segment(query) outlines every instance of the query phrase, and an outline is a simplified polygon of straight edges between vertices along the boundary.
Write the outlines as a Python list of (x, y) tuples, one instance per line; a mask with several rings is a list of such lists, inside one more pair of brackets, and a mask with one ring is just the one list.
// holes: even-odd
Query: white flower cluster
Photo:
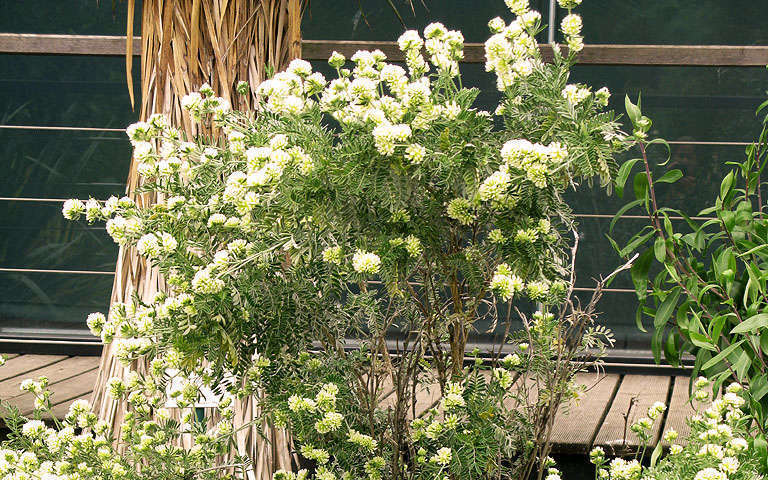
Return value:
[[(681, 462), (681, 468), (687, 468), (692, 458), (696, 457), (697, 471), (693, 480), (727, 480), (729, 476), (740, 471), (742, 464), (739, 457), (747, 452), (750, 443), (743, 437), (735, 435), (746, 433), (743, 413), (739, 409), (746, 403), (740, 394), (742, 389), (740, 384), (734, 383), (727, 387), (724, 395), (710, 404), (701, 415), (697, 414), (688, 419), (693, 429), (687, 446), (673, 443), (678, 437), (677, 431), (669, 430), (663, 435), (665, 441), (671, 443), (668, 456), (662, 461), (672, 465)], [(599, 478), (610, 480), (627, 480), (656, 479), (668, 478), (669, 473), (657, 473), (652, 467), (643, 472), (639, 464), (632, 464), (621, 459), (615, 459), (607, 464), (603, 449), (597, 448), (590, 453), (590, 461), (597, 466)], [(647, 411), (648, 416), (640, 419), (632, 425), (632, 429), (645, 443), (649, 438), (649, 434), (655, 421), (662, 415), (666, 407), (662, 402), (656, 402)], [(694, 383), (698, 393), (711, 384), (705, 377), (700, 377)], [(693, 394), (693, 399), (706, 400), (707, 395)], [(684, 449), (688, 452), (683, 456)]]
[[(452, 30), (447, 30), (443, 24), (439, 23), (432, 23), (425, 28), (424, 33), (425, 40), (424, 45), (425, 49), (430, 56), (430, 61), (436, 68), (440, 74), (446, 74), (451, 77), (456, 77), (459, 73), (459, 68), (458, 63), (463, 57), (464, 37), (460, 31)], [(407, 59), (420, 54), (414, 47), (404, 50)]]
[(463, 225), (471, 225), (476, 219), (476, 215), (474, 211), (474, 208), (467, 199), (461, 198), (455, 198), (448, 203), (446, 210), (448, 216)]
[(644, 442), (649, 441), (651, 433), (655, 423), (666, 410), (666, 404), (657, 401), (648, 408), (646, 414), (648, 416), (637, 419), (629, 428)]
[(511, 300), (515, 293), (519, 293), (525, 289), (525, 283), (521, 278), (513, 273), (507, 264), (501, 263), (503, 264), (498, 265), (490, 282), (490, 287), (502, 300), (506, 302)]
[(580, 16), (576, 14), (570, 13), (561, 20), (561, 30), (565, 37), (566, 43), (570, 51), (578, 53), (583, 50), (584, 46), (583, 39), (581, 32), (583, 24)]
[(538, 143), (534, 144), (523, 138), (506, 142), (502, 148), (501, 155), (507, 167), (523, 171), (529, 181), (539, 188), (546, 188), (548, 184), (548, 177), (563, 166), (568, 157), (568, 149), (558, 142), (553, 142), (546, 146)]
[(378, 273), (381, 262), (380, 257), (374, 253), (358, 250), (353, 256), (352, 265), (355, 272), (365, 274), (373, 274)]
[[(331, 447), (333, 439), (340, 440), (345, 444), (351, 444), (369, 458), (362, 466), (370, 480), (381, 479), (381, 471), (386, 464), (381, 456), (374, 456), (379, 447), (377, 440), (350, 427), (345, 427), (345, 417), (335, 409), (340, 388), (334, 383), (325, 383), (313, 398), (305, 397), (295, 394), (290, 396), (287, 402), (288, 411), (285, 415), (286, 420), (290, 420), (295, 428), (294, 433), (298, 436), (294, 439), (299, 445), (299, 451), (303, 457), (316, 462), (318, 467), (313, 478), (319, 480), (340, 478), (333, 470), (336, 465), (334, 461), (335, 452)], [(317, 447), (310, 441), (302, 437), (301, 426), (310, 426), (314, 432), (310, 435), (317, 440), (319, 434), (324, 448)], [(287, 476), (284, 472), (277, 472), (272, 480), (291, 479), (296, 477)], [(341, 478), (351, 478), (349, 472), (344, 472)]]
[(634, 459), (629, 461), (621, 458), (616, 458), (611, 461), (608, 468), (611, 480), (639, 480), (642, 471), (642, 467), (638, 460)]
[(231, 105), (225, 98), (214, 96), (214, 90), (206, 83), (200, 87), (199, 92), (193, 92), (181, 98), (181, 107), (189, 112), (195, 119), (200, 120), (204, 115), (213, 113), (216, 119), (223, 117), (223, 115), (231, 110)]
[(256, 90), (257, 95), (267, 98), (265, 108), (272, 113), (281, 114), (299, 114), (307, 110), (314, 102), (311, 97), (321, 92), (326, 85), (326, 80), (320, 72), (312, 72), (311, 65), (306, 60), (294, 59), (289, 65), (286, 71), (277, 73), (271, 78), (261, 83)]
[(567, 100), (570, 105), (575, 106), (582, 102), (591, 95), (590, 90), (586, 88), (580, 87), (574, 84), (569, 84), (563, 89), (561, 93), (563, 98)]
[(497, 17), (489, 22), (489, 28), (493, 34), (485, 43), (485, 70), (497, 74), (497, 90), (504, 91), (520, 79), (526, 77), (542, 64), (541, 57), (535, 35), (540, 23), (541, 17), (540, 13), (529, 9), (527, 0), (511, 0), (506, 3), (517, 17), (507, 26), (502, 19)]
[[(171, 126), (167, 117), (161, 114), (154, 114), (145, 122), (138, 122), (129, 126), (126, 130), (134, 150), (134, 156), (137, 166), (137, 172), (145, 178), (150, 179), (155, 179), (160, 182), (168, 182), (174, 179), (186, 184), (194, 174), (192, 167), (193, 158), (198, 154), (196, 145), (183, 140), (181, 132), (177, 128)], [(218, 114), (223, 116), (223, 111)]]
[(136, 245), (137, 251), (142, 255), (150, 259), (157, 259), (160, 255), (173, 253), (178, 248), (178, 242), (170, 233), (164, 232), (158, 232), (156, 233), (150, 233), (146, 234), (139, 239)]
[[(463, 56), (463, 37), (460, 32), (448, 30), (441, 24), (435, 23), (427, 26), (424, 31), (425, 41), (415, 30), (407, 31), (398, 39), (398, 45), (405, 55), (408, 72), (399, 66), (385, 62), (386, 56), (382, 51), (359, 51), (350, 59), (355, 65), (351, 72), (342, 68), (346, 59), (335, 51), (328, 62), (339, 70), (339, 78), (330, 82), (320, 97), (320, 107), (345, 126), (362, 125), (367, 126), (374, 140), (377, 150), (384, 156), (400, 154), (414, 164), (420, 164), (429, 153), (424, 147), (410, 141), (414, 132), (428, 128), (435, 119), (455, 120), (462, 113), (462, 107), (451, 101), (444, 103), (438, 100), (429, 77), (425, 76), (432, 64), (439, 74), (451, 78), (459, 75), (458, 62)], [(429, 55), (429, 62), (420, 54), (423, 47)]]
[[(57, 428), (50, 428), (42, 420), (32, 419), (13, 427), (25, 446), (21, 451), (8, 448), (0, 450), (0, 480), (40, 479), (45, 480), (84, 480), (94, 478), (130, 479), (140, 472), (135, 465), (140, 464), (141, 476), (153, 476), (162, 471), (163, 475), (182, 476), (207, 469), (214, 458), (223, 453), (232, 440), (232, 397), (224, 397), (217, 411), (222, 420), (211, 429), (201, 432), (192, 409), (182, 415), (182, 424), (168, 423), (170, 412), (163, 406), (167, 398), (154, 376), (143, 377), (132, 371), (126, 380), (114, 378), (109, 381), (109, 392), (131, 404), (131, 411), (125, 415), (122, 427), (124, 434), (119, 442), (113, 442), (109, 424), (99, 420), (87, 400), (75, 400)], [(22, 390), (47, 399), (50, 395), (45, 377), (38, 381), (26, 380), (21, 385)], [(40, 405), (36, 404), (34, 416), (50, 415), (50, 405), (47, 401)], [(169, 364), (158, 358), (152, 362), (152, 371), (165, 371)], [(182, 448), (175, 445), (183, 437), (192, 444), (191, 448)]]

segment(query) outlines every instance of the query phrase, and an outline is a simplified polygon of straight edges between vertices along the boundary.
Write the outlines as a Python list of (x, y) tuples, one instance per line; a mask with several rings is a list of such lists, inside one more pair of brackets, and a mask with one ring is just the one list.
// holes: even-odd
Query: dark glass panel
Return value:
[[(0, 32), (51, 34), (108, 35), (125, 35), (127, 23), (127, 0), (68, 0), (64, 1), (54, 0), (9, 0), (0, 2), (1, 13), (0, 18)], [(140, 35), (141, 23), (142, 0), (135, 0), (134, 35)]]
[[(655, 178), (659, 178), (668, 169), (681, 169), (684, 177), (674, 184), (657, 184), (656, 189), (659, 206), (677, 209), (689, 215), (697, 215), (701, 210), (714, 204), (722, 178), (733, 168), (725, 163), (743, 161), (745, 157), (745, 145), (715, 145), (671, 144), (669, 158), (666, 147), (662, 145), (652, 145), (647, 151), (649, 162), (653, 168)], [(634, 167), (625, 187), (624, 199), (614, 193), (609, 196), (604, 188), (597, 186), (582, 185), (576, 191), (570, 190), (565, 195), (566, 200), (576, 214), (607, 214), (612, 215), (635, 197), (632, 191), (632, 181), (636, 173), (644, 172), (643, 164), (637, 163)], [(641, 154), (637, 148), (617, 156), (618, 164), (632, 158), (639, 158)], [(640, 209), (635, 209), (628, 214), (641, 214)], [(667, 166), (658, 166), (669, 159)]]
[(110, 275), (85, 275), (9, 272), (0, 272), (0, 335), (82, 336), (93, 339), (88, 332), (85, 320), (88, 314), (95, 311), (107, 312), (113, 279)]
[(74, 222), (64, 219), (61, 214), (62, 203), (48, 203), (9, 201), (0, 201), (0, 267), (11, 268), (60, 269), (82, 270), (113, 271), (116, 260), (118, 249), (101, 224), (90, 226), (83, 221)]
[[(365, 40), (394, 41), (407, 29), (416, 29), (421, 32), (426, 25), (433, 22), (442, 22), (447, 28), (461, 30), (467, 42), (485, 42), (490, 35), (487, 24), (490, 19), (500, 16), (508, 21), (512, 19), (512, 15), (502, 0), (411, 0), (396, 0), (392, 2), (402, 17), (402, 24), (387, 1), (375, 0), (314, 0), (302, 21), (302, 37), (306, 39), (337, 40)], [(544, 0), (535, 0), (530, 3), (547, 19), (548, 2)]]
[[(640, 0), (587, 0), (574, 11), (583, 16), (585, 41), (590, 44), (669, 44), (692, 45), (765, 45), (768, 40), (768, 33), (765, 28), (765, 20), (768, 9), (764, 2), (748, 0), (664, 0), (651, 2)], [(558, 8), (559, 19), (568, 12)]]
[[(123, 128), (138, 119), (138, 110), (132, 111), (125, 76), (125, 60), (121, 57), (91, 56), (57, 56), (0, 54), (0, 124), (19, 125), (62, 126)], [(133, 66), (136, 101), (138, 106), (140, 89), (139, 83), (140, 61), (136, 58)]]
[[(594, 288), (597, 279), (607, 276), (624, 263), (612, 247), (606, 237), (609, 231), (610, 219), (596, 218), (578, 218), (578, 229), (580, 237), (576, 263), (576, 286), (583, 288)], [(622, 219), (617, 222), (612, 235), (619, 245), (624, 246), (632, 236), (643, 228), (648, 222), (643, 219)], [(614, 280), (610, 286), (612, 288), (634, 288), (628, 272), (621, 272)]]
[(130, 143), (123, 132), (25, 130), (21, 129), (0, 129), (0, 153), (5, 171), (0, 183), (0, 197), (69, 198), (73, 197), (106, 199), (109, 195), (121, 195), (125, 190), (125, 183), (131, 156)]
[(765, 89), (768, 82), (768, 74), (764, 68), (756, 67), (743, 68), (733, 67), (679, 67), (603, 66), (578, 65), (573, 68), (570, 81), (586, 83), (596, 89), (606, 85), (612, 93), (610, 107), (624, 114), (624, 98), (627, 93), (635, 102), (641, 93), (643, 113), (654, 121), (650, 136), (658, 136), (671, 141), (681, 140), (720, 141), (750, 141), (761, 131), (753, 113), (765, 98)]
[[(633, 292), (605, 292), (598, 303), (596, 310), (598, 314), (597, 323), (607, 327), (613, 332), (616, 342), (613, 348), (622, 349), (634, 349), (649, 350), (651, 336), (654, 329), (647, 318), (643, 320), (647, 332), (642, 332), (636, 327), (635, 314), (637, 307), (637, 300)], [(578, 292), (577, 296), (584, 306), (588, 303), (593, 292)]]

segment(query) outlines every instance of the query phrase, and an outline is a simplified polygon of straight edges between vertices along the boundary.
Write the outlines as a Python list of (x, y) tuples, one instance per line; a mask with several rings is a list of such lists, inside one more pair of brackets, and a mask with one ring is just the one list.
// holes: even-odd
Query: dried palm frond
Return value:
[[(254, 86), (265, 79), (268, 69), (280, 70), (301, 53), (300, 23), (307, 0), (144, 0), (141, 18), (141, 92), (140, 119), (144, 120), (154, 113), (164, 113), (190, 137), (198, 133), (180, 104), (182, 97), (207, 82), (236, 108), (245, 108), (255, 99), (235, 94), (236, 84), (243, 79)], [(133, 248), (122, 248), (119, 253), (111, 302), (129, 302), (134, 294), (143, 299), (149, 299), (166, 288), (157, 270), (150, 267)], [(271, 479), (276, 468), (290, 468), (288, 440), (284, 433), (276, 431), (258, 433), (256, 428), (241, 430), (238, 439), (238, 453), (250, 456), (256, 462), (251, 477), (255, 479)], [(118, 437), (126, 406), (106, 396), (106, 383), (113, 377), (125, 378), (129, 370), (115, 359), (111, 345), (107, 345), (103, 352), (92, 402), (99, 417), (109, 423)], [(132, 76), (133, 46), (132, 36), (135, 0), (128, 0), (126, 64), (129, 95), (134, 103)], [(153, 204), (157, 199), (148, 194), (133, 195), (141, 181), (133, 161), (130, 167), (127, 182), (127, 192), (141, 205)], [(254, 399), (248, 398), (236, 404), (237, 424), (246, 424), (258, 415)], [(147, 371), (147, 364), (133, 364), (132, 369), (141, 372)]]

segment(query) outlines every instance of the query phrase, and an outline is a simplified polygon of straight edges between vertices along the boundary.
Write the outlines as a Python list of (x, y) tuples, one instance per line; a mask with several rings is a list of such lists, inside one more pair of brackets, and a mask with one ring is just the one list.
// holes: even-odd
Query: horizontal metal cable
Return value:
[(80, 270), (65, 270), (43, 269), (15, 268), (0, 268), (0, 272), (17, 273), (41, 273), (62, 274), (85, 275), (106, 275), (113, 276), (115, 272)]
[(20, 197), (0, 197), (0, 201), (8, 201), (29, 202), (52, 203), (63, 203), (68, 199), (56, 199), (42, 198)]
[[(124, 128), (88, 127), (62, 126), (49, 126), (27, 125), (0, 125), (0, 129), (38, 130), (63, 131), (94, 131), (117, 132), (121, 133), (126, 132)], [(667, 141), (668, 144), (673, 145), (716, 146), (747, 146), (754, 142), (715, 141), (693, 141), (679, 140), (677, 141)]]
[[(617, 288), (603, 288), (601, 292), (612, 293), (633, 293), (637, 292), (633, 289)], [(593, 286), (592, 288), (586, 287), (574, 287), (573, 291), (588, 292), (593, 292), (596, 290)]]
[(125, 132), (124, 128), (89, 127), (59, 126), (47, 126), (25, 125), (0, 125), (0, 129), (36, 130), (61, 131), (95, 131), (118, 132)]
[[(610, 219), (614, 218), (615, 214), (583, 214), (577, 213), (572, 215), (576, 217), (585, 218), (601, 218)], [(619, 218), (624, 219), (648, 219), (648, 215), (623, 215)], [(690, 216), (689, 219), (693, 220), (702, 221), (711, 220), (716, 217)], [(685, 220), (685, 218), (681, 216), (669, 216), (668, 218), (671, 220)]]

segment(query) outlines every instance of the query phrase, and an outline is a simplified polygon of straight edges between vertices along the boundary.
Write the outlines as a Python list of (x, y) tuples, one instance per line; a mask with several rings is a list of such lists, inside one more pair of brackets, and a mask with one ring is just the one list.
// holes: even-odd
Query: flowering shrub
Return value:
[[(652, 456), (649, 467), (642, 467), (642, 461), (617, 458), (608, 461), (603, 450), (597, 446), (590, 454), (590, 461), (597, 466), (595, 480), (733, 480), (762, 478), (764, 468), (761, 464), (757, 443), (750, 435), (749, 418), (742, 410), (745, 405), (742, 387), (736, 382), (728, 386), (724, 395), (710, 403), (706, 409), (700, 408), (708, 398), (706, 389), (711, 384), (706, 378), (700, 377), (695, 381), (696, 393), (692, 399), (697, 406), (698, 413), (688, 420), (691, 432), (685, 445), (674, 443), (678, 436), (677, 432), (670, 430), (664, 433), (663, 438), (671, 444), (668, 453), (662, 457), (661, 441)], [(635, 427), (639, 422), (633, 425), (633, 431), (648, 431), (645, 426)], [(650, 407), (649, 416), (653, 419), (654, 407)], [(664, 407), (661, 403), (655, 412)]]
[[(301, 59), (255, 88), (260, 99), (253, 112), (236, 112), (207, 86), (185, 97), (182, 104), (196, 122), (214, 135), (187, 139), (160, 114), (127, 128), (144, 186), (163, 200), (147, 207), (127, 198), (66, 202), (63, 214), (69, 219), (106, 220), (108, 234), (121, 245), (134, 248), (158, 267), (170, 289), (154, 298), (113, 305), (108, 316), (93, 313), (87, 324), (127, 362), (139, 357), (170, 358), (181, 375), (203, 370), (202, 382), (242, 395), (257, 395), (273, 423), (290, 428), (302, 458), (313, 466), (312, 472), (280, 472), (280, 478), (347, 478), (357, 476), (484, 478), (514, 461), (521, 468), (503, 474), (523, 477), (548, 465), (547, 433), (559, 405), (574, 395), (573, 374), (590, 359), (571, 362), (610, 343), (610, 333), (594, 325), (594, 300), (582, 310), (571, 302), (575, 250), (564, 237), (576, 228), (562, 192), (584, 180), (608, 185), (616, 171), (613, 153), (624, 148), (613, 113), (606, 110), (608, 90), (567, 83), (569, 72), (583, 43), (580, 18), (569, 11), (561, 26), (569, 51), (554, 50), (554, 63), (544, 63), (535, 38), (542, 29), (540, 16), (523, 0), (507, 0), (515, 20), (492, 19), (486, 50), (486, 69), (495, 74), (502, 99), (494, 113), (505, 126), (497, 129), (492, 114), (472, 107), (479, 91), (463, 87), (458, 63), (463, 56), (463, 35), (436, 22), (419, 34), (408, 30), (398, 40), (406, 68), (387, 61), (383, 51), (359, 51), (349, 60), (335, 52), (328, 61), (338, 74), (330, 82)], [(423, 441), (410, 429), (417, 387), (434, 378), (458, 433)], [(493, 379), (486, 384), (464, 367), (467, 340), (483, 323), (504, 331), (501, 342), (514, 340), (512, 353), (493, 366)], [(527, 396), (513, 412), (502, 400), (513, 383), (510, 368), (522, 369), (548, 395)], [(542, 311), (522, 318), (525, 329), (513, 335), (513, 302), (523, 299), (542, 304)], [(482, 439), (487, 457), (469, 462), (460, 443)], [(386, 382), (395, 390), (387, 408), (381, 408), (380, 393)], [(321, 351), (308, 360), (303, 353), (313, 345)], [(429, 425), (446, 423), (431, 412)], [(561, 1), (569, 10), (580, 2)]]
[[(223, 398), (215, 410), (220, 420), (209, 428), (195, 416), (194, 402), (199, 398), (198, 386), (184, 378), (175, 391), (167, 393), (163, 373), (172, 365), (156, 359), (152, 364), (153, 375), (142, 376), (133, 372), (126, 382), (112, 381), (109, 393), (113, 398), (127, 401), (132, 407), (123, 420), (122, 438), (114, 439), (107, 423), (99, 420), (86, 400), (75, 400), (62, 420), (55, 419), (52, 410), (51, 392), (47, 389), (48, 379), (24, 380), (21, 389), (34, 395), (35, 408), (30, 419), (22, 417), (16, 409), (0, 401), (5, 424), (10, 432), (0, 451), (0, 478), (7, 480), (29, 479), (52, 480), (98, 479), (129, 480), (167, 480), (183, 478), (216, 479), (243, 478), (248, 465), (243, 458), (225, 466), (216, 466), (216, 460), (231, 450), (233, 442), (233, 400), (231, 396)], [(174, 420), (166, 404), (172, 398), (183, 411), (181, 422)], [(43, 418), (53, 418), (53, 428)]]

